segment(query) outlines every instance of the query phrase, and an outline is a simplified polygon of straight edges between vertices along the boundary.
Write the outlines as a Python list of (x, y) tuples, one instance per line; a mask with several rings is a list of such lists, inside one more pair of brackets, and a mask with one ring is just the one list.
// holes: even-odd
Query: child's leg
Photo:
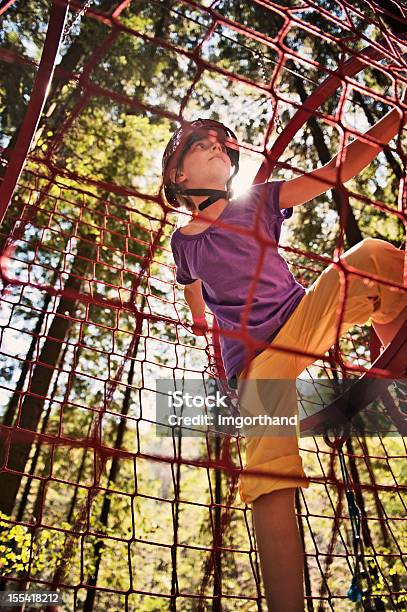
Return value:
[(272, 492), (261, 496), (253, 502), (253, 514), (254, 522), (268, 609), (274, 612), (304, 612), (303, 562), (303, 549), (298, 529), (295, 511), (294, 495), (295, 489), (289, 488)]
[[(309, 483), (304, 472), (298, 446), (296, 426), (280, 428), (264, 426), (263, 428), (245, 429), (246, 441), (246, 468), (240, 478), (239, 490), (242, 501), (252, 503), (254, 524), (267, 605), (272, 612), (304, 612), (304, 597), (303, 574), (304, 554), (299, 534), (295, 510), (294, 496), (296, 486), (308, 487)], [(240, 411), (244, 415), (298, 416), (295, 379), (301, 372), (297, 370), (296, 358), (288, 353), (281, 360), (281, 354), (269, 349), (253, 360), (250, 373), (245, 372), (245, 379), (239, 376), (239, 389)], [(280, 333), (279, 338), (283, 344), (294, 346), (291, 338)]]
[[(395, 338), (399, 330), (404, 323), (407, 318), (407, 306), (397, 317), (390, 322), (386, 324), (380, 324), (373, 322), (372, 324), (384, 348), (386, 348), (391, 341)], [(406, 364), (403, 360), (403, 356), (401, 354), (400, 361), (393, 362), (393, 367), (395, 371), (400, 371), (401, 374), (406, 368)]]
[[(310, 288), (284, 327), (287, 333), (294, 338), (298, 349), (322, 354), (335, 342), (341, 282), (346, 279), (347, 291), (340, 331), (340, 335), (344, 334), (352, 325), (365, 323), (370, 319), (381, 341), (386, 345), (392, 340), (404, 322), (407, 315), (407, 289), (403, 290), (353, 274), (349, 270), (346, 276), (341, 276), (336, 266), (330, 265)], [(369, 238), (362, 241), (343, 254), (340, 258), (344, 265), (377, 276), (395, 284), (403, 286), (404, 252), (397, 249), (391, 244), (382, 240)], [(305, 369), (309, 359), (299, 357), (299, 362)]]
[[(248, 504), (252, 503), (255, 516), (255, 526), (267, 600), (274, 610), (290, 610), (286, 602), (282, 600), (281, 588), (286, 588), (293, 597), (292, 604), (297, 606), (298, 594), (302, 588), (302, 573), (297, 569), (298, 550), (295, 544), (298, 531), (292, 518), (294, 511), (294, 501), (287, 502), (295, 487), (309, 487), (303, 470), (296, 437), (281, 438), (264, 436), (247, 438), (246, 451), (247, 466), (240, 479), (239, 488), (242, 501)], [(323, 355), (335, 342), (339, 299), (340, 276), (335, 266), (329, 266), (309, 290), (301, 302), (268, 349), (256, 357), (239, 377), (239, 384), (244, 379), (260, 380), (285, 379), (295, 379), (313, 360), (308, 357), (274, 351), (275, 345)], [(348, 289), (340, 333), (345, 333), (353, 324), (364, 324), (371, 317), (383, 342), (390, 341), (404, 321), (407, 307), (407, 291), (394, 290), (385, 285), (349, 274), (347, 279)], [(399, 285), (403, 284), (404, 253), (385, 241), (373, 239), (366, 239), (345, 253), (341, 259), (347, 265), (376, 275)], [(281, 400), (281, 406), (288, 406), (289, 387), (284, 387), (283, 393), (265, 393), (275, 406)], [(279, 568), (289, 566), (293, 550), (293, 571), (285, 571), (286, 583), (277, 585)], [(262, 409), (265, 401), (260, 397), (249, 403), (248, 412), (254, 412), (250, 405), (259, 403), (258, 414)], [(268, 476), (263, 478), (251, 472), (264, 473)], [(292, 544), (288, 553), (287, 540)], [(281, 533), (285, 534), (285, 538), (278, 538)], [(260, 391), (266, 388), (260, 385)]]

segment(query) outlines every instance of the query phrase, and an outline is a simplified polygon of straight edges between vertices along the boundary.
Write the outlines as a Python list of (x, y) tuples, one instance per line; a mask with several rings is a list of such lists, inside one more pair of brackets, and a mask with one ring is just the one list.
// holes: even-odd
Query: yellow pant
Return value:
[[(283, 391), (272, 394), (266, 401), (274, 405), (266, 411), (275, 414), (298, 414), (295, 379), (315, 360), (309, 357), (273, 350), (277, 345), (323, 355), (335, 342), (339, 319), (340, 285), (346, 281), (346, 298), (343, 318), (340, 328), (340, 336), (355, 324), (364, 324), (371, 318), (374, 323), (385, 324), (396, 318), (407, 305), (407, 289), (402, 290), (347, 272), (346, 276), (332, 263), (307, 291), (300, 303), (268, 348), (254, 358), (245, 370), (238, 375), (238, 394), (246, 393), (244, 380), (293, 379), (292, 387), (282, 386)], [(247, 504), (252, 502), (261, 495), (280, 489), (300, 486), (309, 487), (299, 453), (297, 435), (270, 437), (264, 435), (246, 436), (246, 466), (240, 478), (239, 489), (241, 500)], [(404, 253), (389, 243), (379, 239), (366, 238), (341, 256), (341, 262), (345, 265), (376, 276), (403, 287)], [(251, 389), (250, 403), (261, 402), (251, 412), (264, 413), (264, 398)], [(266, 473), (266, 477), (247, 473), (247, 469)]]

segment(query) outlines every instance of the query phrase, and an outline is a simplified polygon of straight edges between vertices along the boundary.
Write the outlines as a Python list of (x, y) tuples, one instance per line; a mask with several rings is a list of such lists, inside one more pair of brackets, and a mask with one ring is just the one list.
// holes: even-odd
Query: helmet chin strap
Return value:
[(231, 190), (200, 189), (188, 189), (183, 191), (183, 195), (190, 196), (210, 196), (208, 198), (198, 205), (198, 209), (201, 211), (205, 210), (206, 208), (220, 199), (229, 199), (233, 196)]

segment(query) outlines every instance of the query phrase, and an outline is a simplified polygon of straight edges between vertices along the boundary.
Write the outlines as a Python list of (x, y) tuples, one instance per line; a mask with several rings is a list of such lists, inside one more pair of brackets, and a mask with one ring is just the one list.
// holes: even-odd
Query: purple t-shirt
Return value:
[[(215, 316), (221, 329), (238, 332), (242, 331), (242, 316), (254, 278), (258, 278), (251, 302), (246, 331), (253, 339), (265, 342), (273, 339), (298, 305), (305, 293), (305, 288), (297, 282), (277, 249), (283, 220), (292, 216), (292, 208), (279, 210), (279, 192), (283, 180), (254, 186), (240, 198), (230, 201), (216, 220), (233, 227), (227, 228), (213, 225), (198, 234), (192, 235), (183, 234), (178, 228), (171, 236), (171, 245), (176, 266), (176, 279), (178, 283), (185, 285), (201, 279), (204, 302)], [(248, 365), (250, 359), (261, 352), (261, 348), (249, 351), (242, 340), (220, 334), (221, 353), (228, 380)], [(251, 234), (239, 234), (232, 228), (248, 230)], [(270, 243), (262, 245), (261, 236)]]

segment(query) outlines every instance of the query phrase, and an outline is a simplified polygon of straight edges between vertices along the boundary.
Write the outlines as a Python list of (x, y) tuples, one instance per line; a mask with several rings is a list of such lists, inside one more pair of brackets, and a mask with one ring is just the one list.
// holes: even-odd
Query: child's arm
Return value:
[(199, 279), (194, 282), (185, 286), (184, 291), (184, 295), (192, 314), (193, 322), (192, 330), (195, 335), (204, 335), (208, 328), (205, 315), (205, 308), (206, 306), (202, 296), (202, 284)]
[(283, 183), (280, 192), (280, 209), (287, 208), (302, 204), (333, 188), (337, 182), (345, 183), (362, 171), (378, 154), (384, 146), (399, 132), (401, 120), (397, 109), (393, 109), (367, 131), (364, 135), (376, 140), (382, 144), (369, 143), (356, 139), (344, 147), (342, 163), (339, 165), (338, 155), (334, 156), (327, 164), (309, 173)]

